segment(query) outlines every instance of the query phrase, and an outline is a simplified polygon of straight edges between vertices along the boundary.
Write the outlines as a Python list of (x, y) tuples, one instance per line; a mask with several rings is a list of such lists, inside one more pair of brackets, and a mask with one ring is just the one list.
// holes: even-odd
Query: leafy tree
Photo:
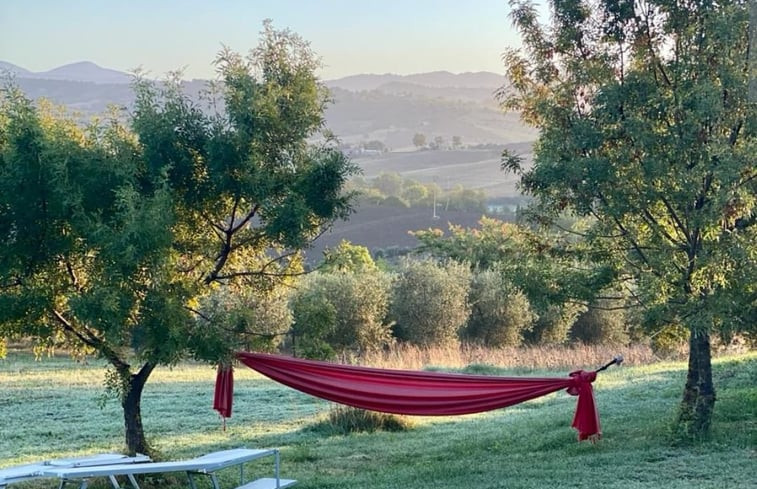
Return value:
[(454, 149), (458, 149), (462, 147), (462, 139), (460, 136), (456, 135), (452, 137), (452, 146)]
[(470, 286), (471, 275), (466, 265), (452, 262), (440, 265), (430, 260), (405, 260), (401, 265), (393, 290), (391, 317), (396, 322), (395, 334), (399, 339), (420, 345), (450, 344), (458, 341), (460, 331), (465, 324), (470, 313), (470, 308), (467, 300)]
[(336, 352), (327, 339), (333, 335), (336, 323), (336, 308), (329, 301), (327, 297), (314, 287), (301, 288), (293, 295), (290, 307), (293, 317), (293, 354), (307, 358), (327, 360), (336, 357)]
[[(343, 272), (325, 273), (317, 272), (311, 275), (300, 285), (298, 293), (293, 303), (293, 308), (298, 331), (305, 331), (310, 344), (325, 344), (335, 352), (355, 351), (360, 352), (373, 350), (384, 347), (390, 342), (391, 332), (389, 325), (385, 321), (389, 305), (390, 279), (386, 274), (374, 269), (360, 272)], [(311, 333), (306, 333), (309, 326), (306, 322), (315, 315), (322, 322), (315, 328), (322, 333), (317, 337)], [(329, 351), (320, 345), (319, 350)], [(327, 323), (327, 319), (333, 322)]]
[(120, 113), (81, 131), (71, 120), (36, 108), (13, 87), (4, 90), (0, 102), (0, 337), (32, 336), (44, 345), (62, 344), (104, 357), (111, 365), (108, 386), (119, 394), (124, 413), (126, 446), (129, 452), (149, 452), (142, 425), (140, 402), (144, 385), (157, 365), (172, 365), (189, 352), (212, 361), (230, 360), (229, 344), (220, 340), (214, 350), (205, 344), (221, 326), (202, 319), (202, 300), (221, 284), (270, 291), (273, 283), (301, 272), (298, 251), (330, 223), (348, 214), (349, 198), (341, 189), (354, 168), (333, 144), (310, 145), (306, 142), (320, 131), (328, 92), (313, 73), (319, 64), (306, 43), (296, 35), (265, 23), (259, 46), (246, 59), (225, 49), (217, 58), (224, 112), (207, 115), (184, 94), (177, 78), (160, 85), (141, 79), (135, 81), (136, 103), (130, 129), (120, 122)]
[(324, 273), (335, 272), (354, 272), (373, 271), (377, 270), (376, 265), (371, 256), (369, 251), (366, 247), (359, 245), (354, 245), (346, 240), (342, 240), (334, 249), (327, 249), (324, 253), (324, 258), (318, 269)]
[(503, 167), (520, 174), (522, 189), (536, 198), (535, 212), (546, 220), (565, 213), (594, 219), (585, 236), (596, 256), (613, 262), (618, 280), (637, 280), (636, 296), (646, 309), (648, 324), (686, 324), (690, 331), (688, 372), (679, 417), (682, 433), (693, 437), (708, 432), (716, 396), (712, 380), (710, 334), (713, 329), (754, 330), (755, 298), (755, 203), (757, 176), (754, 155), (757, 148), (757, 106), (749, 97), (748, 4), (744, 0), (671, 2), (667, 0), (585, 2), (580, 0), (551, 2), (552, 15), (549, 27), (541, 26), (532, 2), (513, 0), (511, 17), (522, 35), (526, 55), (510, 50), (505, 58), (512, 86), (502, 90), (506, 108), (520, 111), (525, 121), (540, 129), (533, 166), (525, 169), (516, 156), (506, 155)]
[(199, 358), (211, 358), (221, 352), (242, 348), (248, 351), (264, 351), (273, 352), (277, 350), (289, 332), (292, 321), (291, 313), (288, 305), (291, 288), (290, 284), (274, 284), (270, 287), (252, 287), (245, 284), (221, 286), (200, 300), (200, 308), (196, 312), (196, 327), (192, 334), (195, 345), (192, 349)]
[(484, 212), (486, 208), (486, 195), (483, 191), (479, 190), (465, 188), (460, 185), (456, 185), (454, 188), (445, 193), (444, 197), (447, 199), (447, 204), (448, 208), (463, 210)]
[(601, 299), (588, 307), (575, 321), (570, 330), (570, 336), (572, 340), (588, 344), (624, 344), (628, 342), (627, 325), (628, 315), (623, 303), (619, 301), (613, 301), (605, 299)]
[(371, 180), (371, 187), (375, 188), (385, 196), (399, 197), (402, 193), (403, 181), (402, 177), (397, 173), (391, 173), (381, 172), (378, 176)]
[(405, 209), (410, 207), (409, 203), (400, 197), (394, 196), (388, 196), (382, 201), (380, 205), (390, 207), (401, 208), (405, 208)]
[(367, 150), (379, 151), (383, 153), (388, 151), (388, 149), (382, 141), (378, 140), (371, 140), (362, 143), (362, 147)]
[(507, 280), (501, 271), (495, 268), (474, 273), (471, 288), (469, 301), (471, 305), (471, 313), (465, 329), (465, 337), (470, 340), (479, 342), (492, 347), (517, 346), (521, 344), (524, 330), (529, 329), (536, 318), (532, 311), (527, 297)]
[(564, 302), (560, 303), (554, 302), (540, 301), (534, 309), (537, 313), (537, 317), (532, 326), (525, 334), (526, 339), (532, 344), (549, 345), (558, 345), (565, 344), (569, 339), (569, 333), (572, 327), (579, 316), (586, 308), (580, 304), (572, 302)]
[(424, 253), (430, 253), (437, 258), (469, 263), (473, 269), (484, 270), (494, 268), (499, 262), (512, 263), (523, 262), (529, 256), (529, 232), (517, 224), (503, 222), (493, 218), (481, 217), (478, 228), (468, 228), (458, 225), (450, 224), (447, 236), (441, 229), (432, 229), (412, 232), (414, 236), (420, 241), (419, 252)]
[(427, 143), (425, 134), (419, 133), (415, 133), (412, 140), (414, 146), (418, 148), (422, 148), (426, 146)]
[(429, 199), (429, 191), (427, 187), (417, 182), (411, 181), (407, 181), (403, 189), (401, 197), (407, 201), (413, 206), (418, 205), (424, 205), (428, 203)]

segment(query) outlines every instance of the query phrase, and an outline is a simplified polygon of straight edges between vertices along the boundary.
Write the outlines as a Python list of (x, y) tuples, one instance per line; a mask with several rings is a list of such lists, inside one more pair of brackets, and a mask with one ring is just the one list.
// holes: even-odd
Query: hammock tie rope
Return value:
[[(396, 414), (435, 416), (469, 414), (501, 408), (546, 395), (564, 389), (571, 395), (579, 396), (572, 425), (578, 432), (579, 440), (595, 440), (602, 435), (591, 383), (596, 379), (597, 372), (622, 361), (621, 356), (596, 371), (574, 371), (566, 378), (550, 378), (538, 377), (528, 378), (454, 374), (448, 373), (384, 369), (338, 364), (267, 354), (241, 352), (235, 356), (240, 362), (277, 382), (317, 397), (363, 409)], [(224, 419), (231, 416), (233, 392), (233, 369), (219, 367), (216, 381), (213, 407)]]

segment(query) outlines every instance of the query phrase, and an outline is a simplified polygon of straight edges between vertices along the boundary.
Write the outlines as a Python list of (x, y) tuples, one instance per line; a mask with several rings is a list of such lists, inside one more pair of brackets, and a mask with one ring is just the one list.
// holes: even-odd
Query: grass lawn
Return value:
[[(219, 449), (237, 447), (280, 447), (282, 454), (282, 477), (298, 479), (300, 489), (315, 488), (554, 488), (577, 487), (618, 488), (757, 488), (757, 353), (717, 358), (713, 363), (718, 396), (711, 439), (687, 447), (672, 444), (669, 432), (685, 378), (684, 363), (664, 363), (615, 369), (602, 373), (594, 385), (603, 427), (603, 438), (599, 443), (578, 442), (570, 426), (576, 398), (561, 392), (517, 406), (478, 415), (414, 419), (413, 430), (332, 436), (314, 427), (330, 410), (330, 404), (278, 385), (245, 368), (237, 368), (234, 413), (224, 433), (218, 416), (211, 408), (215, 370), (200, 364), (158, 369), (147, 384), (142, 403), (144, 424), (150, 441), (166, 459), (191, 457)], [(28, 354), (12, 353), (0, 363), (0, 467), (56, 457), (122, 450), (121, 407), (113, 399), (102, 405), (103, 364), (96, 362), (80, 365), (62, 357), (35, 362)], [(163, 487), (187, 487), (183, 479), (169, 478), (152, 485)], [(54, 487), (55, 481), (42, 480), (17, 487)], [(235, 473), (221, 475), (224, 487), (234, 488)], [(563, 375), (567, 372), (532, 371), (533, 375)]]

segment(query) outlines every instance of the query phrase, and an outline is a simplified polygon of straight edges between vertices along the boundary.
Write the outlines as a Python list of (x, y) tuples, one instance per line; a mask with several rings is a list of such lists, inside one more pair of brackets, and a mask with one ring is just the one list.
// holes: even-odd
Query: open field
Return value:
[[(425, 183), (434, 182), (443, 189), (448, 189), (460, 184), (466, 188), (480, 190), (484, 192), (488, 198), (515, 197), (521, 195), (515, 187), (517, 180), (516, 176), (501, 171), (501, 151), (491, 150), (460, 149), (462, 150), (392, 152), (376, 156), (357, 158), (353, 159), (362, 169), (364, 178), (373, 178), (382, 173), (398, 173), (405, 178), (412, 179)], [(530, 161), (531, 143), (519, 143), (505, 146), (510, 150), (523, 156), (527, 162)]]
[[(576, 399), (561, 392), (531, 402), (483, 414), (457, 417), (415, 418), (414, 428), (406, 432), (336, 436), (311, 428), (328, 411), (330, 404), (278, 385), (244, 368), (238, 368), (234, 414), (225, 433), (211, 406), (214, 370), (207, 366), (183, 364), (172, 369), (160, 368), (147, 384), (142, 405), (146, 430), (155, 447), (167, 458), (192, 457), (212, 450), (241, 446), (282, 448), (282, 476), (298, 479), (300, 488), (530, 488), (553, 487), (651, 488), (756, 488), (757, 408), (757, 352), (720, 357), (713, 362), (718, 397), (711, 440), (691, 446), (676, 446), (669, 441), (668, 430), (681, 392), (686, 364), (677, 361), (613, 369), (602, 374), (594, 385), (605, 437), (598, 444), (578, 443), (570, 426)], [(109, 401), (101, 410), (97, 405), (104, 371), (100, 363), (78, 364), (61, 357), (34, 362), (28, 354), (11, 352), (6, 360), (0, 360), (0, 466), (47, 458), (121, 449), (121, 412), (116, 402)], [(566, 370), (532, 371), (497, 370), (502, 374), (565, 375)], [(152, 487), (185, 487), (185, 480), (167, 478)], [(221, 479), (225, 487), (233, 487), (234, 472)], [(52, 487), (53, 481), (38, 481), (26, 487)]]
[(354, 213), (346, 220), (336, 222), (333, 227), (313, 242), (312, 247), (305, 251), (308, 261), (313, 264), (320, 261), (326, 248), (334, 248), (344, 239), (354, 244), (364, 246), (374, 253), (377, 249), (398, 248), (415, 248), (419, 243), (418, 239), (411, 235), (412, 231), (425, 230), (431, 228), (437, 228), (447, 232), (450, 224), (460, 225), (466, 228), (478, 228), (483, 213), (479, 211), (438, 210), (436, 220), (431, 208), (417, 207), (413, 208), (361, 205), (356, 208)]

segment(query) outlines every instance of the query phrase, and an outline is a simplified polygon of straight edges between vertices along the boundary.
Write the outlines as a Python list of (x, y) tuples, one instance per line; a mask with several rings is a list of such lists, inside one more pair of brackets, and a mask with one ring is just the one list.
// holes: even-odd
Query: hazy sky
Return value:
[(256, 44), (263, 18), (271, 18), (278, 29), (288, 28), (301, 35), (323, 59), (322, 77), (328, 79), (359, 73), (396, 73), (405, 74), (438, 70), (503, 72), (500, 56), (506, 47), (517, 45), (518, 40), (509, 20), (507, 0), (201, 0), (0, 0), (0, 59), (33, 71), (43, 71), (72, 62), (87, 60), (106, 67), (125, 71), (140, 66), (157, 75), (184, 67), (187, 78), (210, 78), (215, 76), (211, 62), (223, 43), (235, 50), (245, 52)]

